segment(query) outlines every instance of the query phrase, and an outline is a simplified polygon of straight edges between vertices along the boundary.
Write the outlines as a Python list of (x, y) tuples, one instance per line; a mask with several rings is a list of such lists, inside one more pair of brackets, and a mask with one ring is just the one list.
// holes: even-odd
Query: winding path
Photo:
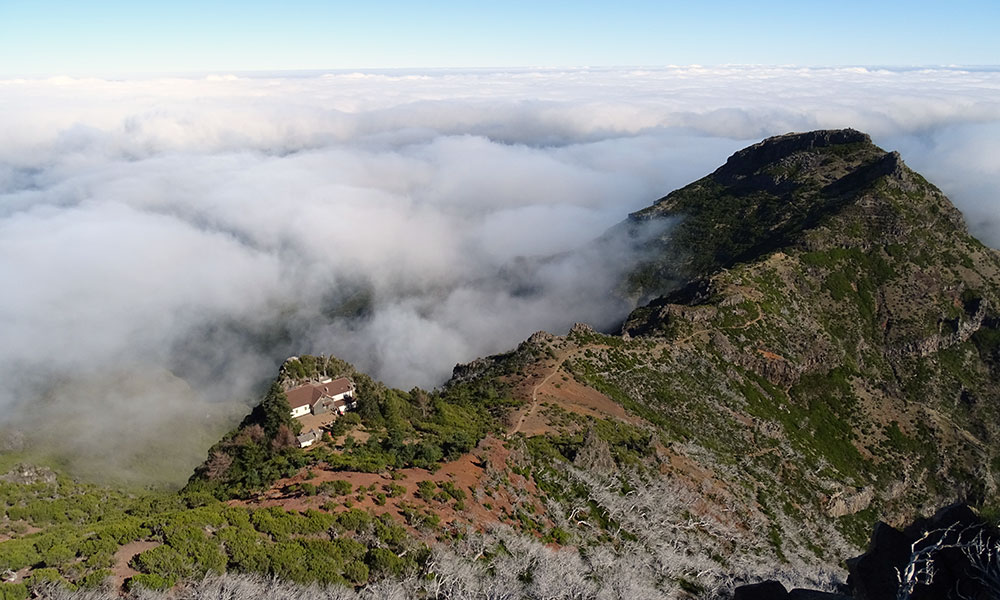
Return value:
[[(581, 353), (588, 349), (609, 348), (601, 344), (592, 346), (578, 347), (572, 350), (565, 351), (556, 361), (547, 375), (538, 383), (532, 387), (530, 405), (521, 413), (513, 427), (507, 433), (507, 437), (511, 437), (521, 431), (528, 417), (534, 414), (539, 404), (538, 391), (557, 374), (568, 359)], [(735, 330), (746, 329), (762, 320), (764, 316), (761, 306), (758, 302), (757, 307), (758, 315), (742, 324), (723, 328), (729, 330)], [(685, 342), (696, 336), (710, 330), (706, 328), (696, 331), (681, 339), (668, 341), (662, 344), (655, 344), (654, 347), (664, 347), (677, 345)]]
[(564, 357), (557, 362), (550, 373), (532, 388), (531, 403), (527, 409), (522, 413), (513, 429), (507, 433), (508, 437), (518, 433), (521, 429), (527, 417), (537, 409), (538, 403), (537, 393), (539, 389), (553, 377), (561, 368), (566, 359), (569, 357), (570, 353), (567, 353)]

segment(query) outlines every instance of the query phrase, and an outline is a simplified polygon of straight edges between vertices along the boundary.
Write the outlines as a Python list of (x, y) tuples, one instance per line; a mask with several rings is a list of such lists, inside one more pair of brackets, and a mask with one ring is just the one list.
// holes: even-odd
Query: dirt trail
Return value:
[(532, 388), (531, 402), (527, 409), (521, 414), (515, 426), (507, 433), (508, 437), (520, 432), (526, 419), (537, 410), (539, 404), (538, 399), (538, 390), (554, 376), (562, 367), (565, 361), (572, 353), (567, 353), (555, 364), (550, 373)]
[(132, 558), (141, 553), (161, 545), (161, 542), (147, 541), (135, 541), (124, 545), (116, 551), (113, 558), (114, 560), (113, 575), (118, 589), (121, 590), (124, 584), (125, 580), (139, 573), (128, 565)]
[[(557, 351), (554, 363), (534, 376), (544, 375), (531, 389), (530, 401), (526, 408), (522, 409), (516, 421), (507, 433), (507, 438), (519, 433), (532, 434), (525, 431), (527, 422), (535, 417), (541, 403), (540, 392), (562, 369), (566, 361), (579, 355), (589, 349), (595, 350), (609, 348), (606, 346), (587, 346)], [(549, 389), (543, 393), (556, 404), (571, 411), (587, 413), (592, 412), (616, 417), (627, 421), (631, 420), (618, 405), (595, 390), (592, 391), (608, 402), (582, 402), (568, 397), (574, 395), (567, 389)], [(706, 328), (695, 331), (683, 338), (655, 344), (653, 348), (658, 349), (682, 344), (710, 330)], [(723, 328), (727, 330), (740, 330), (749, 328), (764, 319), (764, 314), (761, 306), (757, 303), (757, 315), (741, 324)], [(619, 410), (609, 409), (610, 404)], [(554, 388), (561, 388), (558, 383)]]
[[(601, 418), (611, 417), (630, 422), (634, 420), (622, 407), (602, 393), (580, 382), (565, 372), (563, 368), (566, 362), (579, 356), (590, 350), (607, 350), (610, 346), (599, 344), (557, 350), (552, 364), (538, 364), (541, 368), (527, 379), (538, 381), (531, 387), (530, 398), (526, 407), (522, 408), (516, 421), (507, 433), (507, 437), (520, 433), (530, 436), (547, 433), (551, 431), (547, 418), (539, 414), (542, 404), (549, 403), (569, 412)], [(554, 382), (555, 376), (563, 372), (562, 381)]]
[[(758, 315), (754, 318), (742, 324), (728, 327), (720, 327), (720, 329), (729, 330), (739, 330), (746, 329), (762, 320), (764, 315), (760, 304), (757, 304)], [(710, 328), (703, 328), (693, 332), (686, 337), (669, 342), (672, 344), (681, 344), (686, 342), (697, 336), (710, 331)]]

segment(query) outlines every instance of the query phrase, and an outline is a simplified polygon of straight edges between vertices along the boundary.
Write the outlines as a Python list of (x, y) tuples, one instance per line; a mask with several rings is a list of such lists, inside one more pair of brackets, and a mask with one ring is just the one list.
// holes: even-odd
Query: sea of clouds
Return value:
[(31, 438), (58, 426), (58, 442), (75, 454), (127, 462), (160, 435), (169, 446), (179, 430), (201, 431), (198, 441), (184, 444), (181, 473), (202, 455), (217, 431), (242, 411), (285, 356), (301, 353), (332, 353), (396, 387), (433, 387), (445, 381), (456, 363), (508, 349), (540, 328), (562, 334), (577, 320), (612, 329), (630, 307), (611, 292), (629, 256), (588, 256), (592, 241), (631, 212), (714, 169), (732, 152), (771, 134), (848, 126), (870, 133), (881, 147), (899, 150), (908, 164), (942, 188), (965, 214), (973, 234), (1000, 247), (1000, 71), (987, 69), (673, 68), (643, 69), (289, 73), (117, 80), (55, 78), (0, 81), (0, 418)]

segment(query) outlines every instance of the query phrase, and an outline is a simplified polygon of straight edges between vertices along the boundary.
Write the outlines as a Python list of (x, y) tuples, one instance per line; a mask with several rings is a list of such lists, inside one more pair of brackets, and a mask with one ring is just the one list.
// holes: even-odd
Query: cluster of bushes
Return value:
[[(114, 554), (122, 545), (142, 539), (160, 543), (134, 557), (130, 565), (141, 573), (127, 582), (127, 588), (167, 589), (179, 581), (232, 571), (269, 575), (301, 582), (361, 584), (377, 577), (415, 573), (426, 561), (427, 549), (414, 543), (403, 527), (387, 516), (377, 517), (356, 508), (336, 515), (312, 510), (301, 513), (275, 508), (253, 510), (226, 506), (203, 494), (189, 494), (185, 496), (124, 499), (115, 516), (97, 509), (98, 518), (72, 523), (50, 524), (45, 531), (0, 543), (0, 570), (33, 567), (30, 576), (22, 584), (0, 586), (0, 598), (27, 596), (32, 589), (55, 582), (67, 588), (96, 587), (110, 575)], [(350, 488), (348, 481), (332, 482), (332, 489)], [(63, 507), (65, 498), (51, 498), (48, 503)], [(369, 540), (369, 546), (354, 540), (351, 536)]]
[(271, 386), (262, 402), (254, 408), (237, 429), (229, 433), (209, 450), (208, 460), (196, 469), (184, 491), (191, 492), (208, 492), (220, 499), (248, 496), (271, 485), (279, 478), (294, 475), (299, 469), (308, 464), (308, 460), (298, 445), (296, 438), (301, 429), (301, 424), (291, 417), (291, 411), (286, 395), (276, 380)]
[[(167, 533), (160, 526), (163, 514), (180, 513), (205, 500), (194, 496), (155, 494), (133, 496), (61, 480), (58, 485), (40, 486), (21, 486), (20, 492), (5, 486), (3, 498), (9, 503), (6, 508), (8, 516), (24, 518), (36, 526), (43, 527), (43, 531), (0, 543), (0, 569), (18, 570), (29, 566), (33, 569), (25, 582), (28, 590), (52, 583), (71, 589), (78, 587), (95, 588), (110, 574), (114, 554), (123, 544)], [(19, 594), (16, 587), (3, 588), (5, 594)], [(90, 513), (81, 513), (80, 506), (93, 507)]]
[[(427, 556), (427, 548), (415, 547), (403, 528), (388, 517), (377, 518), (366, 512), (354, 509), (336, 515), (312, 510), (301, 513), (291, 512), (275, 507), (252, 511), (228, 506), (200, 512), (187, 510), (162, 526), (164, 544), (136, 556), (132, 566), (143, 573), (169, 584), (185, 578), (199, 578), (208, 573), (230, 571), (266, 574), (303, 583), (364, 584), (371, 578), (412, 573), (421, 567)], [(365, 532), (369, 547), (343, 534)]]
[(137, 496), (88, 484), (76, 483), (61, 475), (54, 483), (18, 484), (0, 481), (0, 509), (6, 516), (13, 529), (25, 529), (27, 525), (38, 527), (108, 522), (120, 519), (122, 515), (151, 514), (168, 508), (185, 506), (187, 499), (167, 494), (146, 494)]
[(372, 435), (366, 443), (353, 445), (341, 454), (321, 456), (333, 468), (371, 472), (379, 472), (389, 468), (417, 467), (433, 470), (442, 462), (456, 459), (473, 448), (486, 434), (501, 430), (503, 417), (515, 404), (507, 391), (489, 379), (458, 385), (429, 393), (416, 387), (408, 392), (385, 388), (380, 395), (368, 398), (359, 395), (359, 414), (361, 422)]
[(424, 480), (417, 483), (418, 489), (417, 496), (428, 502), (434, 501), (445, 502), (453, 499), (456, 503), (456, 508), (464, 508), (463, 503), (467, 496), (465, 491), (459, 488), (452, 482), (448, 481), (437, 483), (428, 480)]

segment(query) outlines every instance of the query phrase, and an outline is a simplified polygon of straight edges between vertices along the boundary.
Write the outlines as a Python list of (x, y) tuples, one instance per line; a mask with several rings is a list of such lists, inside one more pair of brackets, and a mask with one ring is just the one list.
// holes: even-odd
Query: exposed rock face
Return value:
[(895, 600), (899, 586), (898, 573), (904, 569), (910, 557), (910, 546), (914, 539), (880, 521), (876, 526), (866, 553), (847, 562), (850, 575), (848, 582), (852, 589), (854, 597), (860, 600)]
[(866, 488), (851, 492), (841, 492), (831, 497), (827, 505), (827, 514), (835, 518), (858, 513), (862, 510), (868, 508), (875, 497), (874, 489), (870, 488)]
[(822, 130), (798, 134), (793, 133), (772, 137), (734, 153), (714, 174), (731, 181), (744, 181), (749, 173), (756, 173), (767, 167), (782, 163), (795, 154), (836, 145), (857, 144), (872, 144), (871, 137), (852, 128), (842, 130)]
[(852, 599), (857, 600), (952, 600), (1000, 597), (1000, 564), (995, 563), (1000, 549), (1000, 534), (988, 525), (966, 505), (956, 504), (944, 508), (928, 519), (918, 519), (902, 532), (882, 522), (876, 524), (866, 553), (846, 561), (850, 574), (848, 580), (851, 595), (796, 588), (788, 593), (780, 582), (772, 580), (736, 588), (733, 599), (824, 600)]
[(733, 600), (787, 600), (788, 596), (788, 591), (780, 582), (772, 580), (762, 582), (738, 587), (734, 592)]
[(40, 483), (47, 484), (52, 484), (56, 483), (57, 479), (56, 473), (50, 469), (22, 463), (15, 466), (6, 474), (0, 476), (0, 480), (18, 484), (31, 485)]

